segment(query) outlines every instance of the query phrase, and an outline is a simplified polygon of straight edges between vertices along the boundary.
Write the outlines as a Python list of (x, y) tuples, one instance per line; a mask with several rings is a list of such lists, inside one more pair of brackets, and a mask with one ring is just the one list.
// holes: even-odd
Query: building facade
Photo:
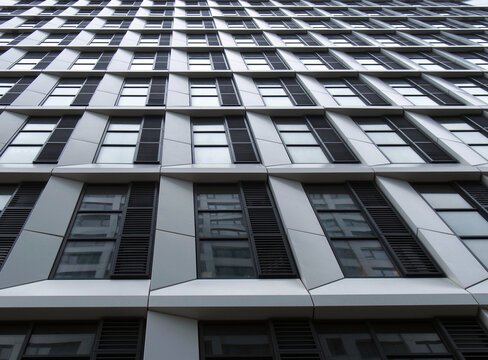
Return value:
[(488, 360), (488, 5), (473, 6), (454, 0), (305, 0), (292, 1), (198, 0), (1, 0), (0, 19), (0, 360), (43, 359), (138, 360), (274, 360)]

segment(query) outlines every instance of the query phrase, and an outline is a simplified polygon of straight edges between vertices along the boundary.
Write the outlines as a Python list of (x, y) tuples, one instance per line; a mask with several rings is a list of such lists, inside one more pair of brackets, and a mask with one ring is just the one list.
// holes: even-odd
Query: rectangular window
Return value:
[(50, 35), (42, 41), (39, 45), (42, 46), (56, 46), (60, 45), (62, 41), (66, 38), (67, 34), (54, 34)]
[(300, 84), (295, 78), (284, 78), (280, 79), (255, 79), (256, 85), (266, 106), (292, 106), (296, 105), (300, 106), (305, 105), (314, 105), (313, 101)]
[(454, 54), (461, 57), (465, 60), (485, 70), (488, 70), (488, 57), (485, 53), (477, 52), (475, 53), (456, 53)]
[(446, 36), (434, 34), (420, 34), (416, 35), (418, 37), (423, 41), (427, 43), (432, 46), (443, 46), (460, 45), (464, 45), (464, 44), (454, 39), (450, 38)]
[(288, 69), (287, 65), (283, 61), (279, 55), (275, 52), (264, 52), (260, 53), (242, 53), (243, 58), (246, 65), (249, 70), (258, 70), (262, 71), (271, 70), (284, 70)]
[(464, 69), (464, 67), (442, 56), (432, 52), (420, 52), (418, 53), (402, 53), (402, 54), (421, 67), (426, 70), (441, 70), (448, 69), (446, 70), (459, 69)]
[(488, 104), (488, 82), (483, 78), (462, 78), (458, 79), (449, 79), (452, 83), (460, 89), (482, 101)]
[(194, 163), (199, 164), (210, 164), (214, 163), (219, 164), (225, 164), (232, 163), (231, 154), (228, 137), (225, 124), (223, 119), (219, 120), (194, 120), (192, 123), (193, 143), (194, 159)]
[(253, 20), (249, 19), (247, 20), (226, 20), (227, 26), (228, 28), (233, 29), (253, 29), (257, 28), (257, 27)]
[(404, 67), (400, 65), (390, 57), (380, 52), (369, 52), (367, 53), (350, 53), (349, 55), (354, 57), (356, 61), (368, 70), (376, 70), (383, 71), (381, 70), (400, 69), (404, 69)]
[(87, 185), (82, 193), (51, 275), (52, 279), (106, 279), (129, 278), (150, 278), (150, 264), (149, 257), (153, 245), (155, 212), (157, 188), (156, 183), (133, 183), (128, 185)]
[(346, 79), (334, 79), (322, 80), (322, 84), (329, 93), (339, 105), (348, 106), (362, 106), (366, 105), (375, 106), (385, 106), (389, 104), (367, 85), (363, 81), (356, 78), (348, 78)]
[(262, 34), (249, 34), (245, 35), (234, 35), (234, 40), (237, 46), (246, 46), (250, 47), (261, 46), (268, 46), (270, 45), (268, 41), (264, 35)]
[(412, 46), (417, 45), (417, 44), (410, 40), (398, 34), (385, 34), (377, 35), (371, 34), (372, 37), (383, 46), (391, 46), (395, 47), (400, 46)]
[[(265, 183), (255, 182), (236, 185), (196, 185), (196, 221), (198, 268), (198, 278), (247, 278), (296, 277), (295, 271), (287, 241), (283, 232), (275, 209), (273, 200)], [(252, 220), (256, 216), (267, 219), (259, 224)]]
[(70, 70), (79, 70), (84, 71), (93, 70), (94, 68), (98, 62), (102, 53), (81, 53), (80, 55), (71, 66)]
[(158, 46), (159, 44), (159, 35), (155, 34), (142, 34), (139, 40), (139, 41), (138, 45), (143, 46)]
[(82, 20), (74, 19), (69, 19), (62, 25), (60, 26), (63, 28), (67, 28), (71, 29), (78, 28), (82, 28), (86, 27), (91, 20), (86, 19), (88, 20), (80, 19)]
[(210, 53), (188, 53), (188, 65), (190, 70), (194, 70), (207, 71), (212, 70), (212, 62), (210, 57)]
[(31, 70), (35, 68), (48, 54), (49, 53), (29, 52), (23, 58), (18, 61), (9, 69), (13, 70)]
[(134, 78), (129, 78), (125, 80), (125, 81), (121, 91), (119, 97), (117, 104), (119, 106), (145, 106), (147, 102), (151, 82), (151, 78), (142, 79)]
[(342, 62), (338, 60), (335, 56), (328, 52), (323, 52), (319, 53), (295, 53), (295, 54), (305, 66), (309, 70), (315, 70), (317, 71), (333, 69), (345, 69), (346, 67)]
[(87, 79), (79, 79), (68, 78), (64, 79), (61, 79), (56, 86), (46, 98), (42, 104), (44, 106), (70, 106), (73, 102), (80, 91), (86, 80)]
[(107, 34), (98, 34), (94, 36), (90, 43), (91, 46), (105, 46), (110, 45), (111, 41), (112, 41), (113, 35)]
[(198, 106), (240, 105), (240, 104), (235, 87), (231, 78), (216, 78), (212, 79), (190, 79), (190, 91), (191, 105)]
[(327, 36), (327, 40), (331, 42), (334, 46), (344, 47), (361, 46), (365, 46), (369, 45), (364, 41), (353, 34), (342, 34), (338, 35), (331, 35)]
[(200, 35), (199, 34), (196, 34), (192, 35), (187, 35), (187, 45), (190, 46), (206, 46), (208, 45), (206, 36), (204, 34)]
[(154, 69), (156, 53), (155, 52), (149, 53), (145, 53), (135, 52), (134, 56), (130, 65), (130, 70), (136, 70), (149, 71)]

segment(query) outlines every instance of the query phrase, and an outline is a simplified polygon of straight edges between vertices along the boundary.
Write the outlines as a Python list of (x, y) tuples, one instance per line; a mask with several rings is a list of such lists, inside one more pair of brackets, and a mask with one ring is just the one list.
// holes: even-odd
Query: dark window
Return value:
[(87, 78), (62, 78), (55, 87), (51, 90), (50, 94), (46, 97), (42, 103), (43, 106), (87, 106), (101, 79), (100, 77), (91, 77)]
[(198, 273), (200, 278), (257, 278), (296, 277), (296, 272), (290, 250), (270, 192), (266, 184), (258, 182), (247, 182), (236, 185), (197, 185), (195, 189), (197, 218), (196, 223), (198, 263)]
[(405, 56), (418, 65), (423, 68), (427, 70), (445, 70), (443, 69), (452, 70), (466, 69), (462, 66), (453, 61), (446, 58), (433, 52), (417, 52), (415, 53), (402, 53), (401, 55)]
[(269, 106), (291, 106), (295, 105), (300, 106), (312, 106), (316, 104), (314, 102), (296, 78), (277, 78), (275, 79), (255, 79), (256, 85), (265, 104)]
[(35, 77), (26, 76), (22, 78), (0, 78), (0, 105), (9, 105), (31, 84), (35, 78)]
[(218, 77), (220, 78), (208, 79), (190, 79), (190, 90), (191, 104), (198, 106), (239, 106), (240, 102), (232, 78)]
[(54, 51), (50, 52), (29, 52), (25, 55), (13, 65), (9, 68), (12, 70), (41, 70), (46, 68), (60, 53), (59, 51)]
[(325, 88), (338, 104), (338, 105), (351, 106), (362, 106), (366, 105), (373, 106), (386, 106), (391, 105), (387, 102), (359, 78), (346, 78), (340, 79), (332, 79), (322, 80), (321, 82)]
[(87, 185), (82, 193), (51, 275), (52, 279), (106, 279), (129, 278), (150, 278), (152, 249), (154, 240), (155, 214), (157, 199), (157, 184), (149, 182), (124, 185)]
[(346, 66), (331, 53), (329, 52), (321, 52), (317, 53), (294, 53), (298, 57), (308, 70), (322, 70), (333, 69), (335, 70), (346, 69)]
[(263, 71), (270, 70), (287, 70), (288, 67), (277, 53), (269, 51), (270, 52), (250, 53), (242, 53), (243, 58), (246, 65), (250, 70), (259, 70)]
[(223, 52), (215, 51), (210, 52), (202, 53), (188, 53), (188, 65), (190, 70), (198, 70), (202, 71), (215, 70), (228, 70), (228, 68), (225, 56)]
[(366, 53), (350, 53), (349, 55), (353, 57), (358, 62), (368, 70), (381, 70), (400, 69), (404, 69), (404, 67), (388, 56), (380, 52), (370, 52)]
[(337, 35), (328, 35), (327, 38), (334, 46), (352, 47), (353, 46), (368, 46), (369, 44), (364, 41), (357, 36), (353, 34), (339, 34)]

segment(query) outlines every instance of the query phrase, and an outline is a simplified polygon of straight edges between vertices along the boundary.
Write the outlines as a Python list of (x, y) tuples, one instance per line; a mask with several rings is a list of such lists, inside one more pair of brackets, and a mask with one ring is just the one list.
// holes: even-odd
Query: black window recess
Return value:
[(53, 132), (45, 144), (37, 157), (34, 161), (34, 163), (57, 163), (59, 158), (77, 123), (79, 119), (79, 116), (64, 115), (61, 119)]
[(346, 69), (347, 67), (342, 63), (332, 54), (328, 52), (321, 52), (316, 54), (324, 61), (326, 65), (332, 69)]
[(389, 116), (385, 119), (390, 122), (393, 126), (405, 139), (424, 159), (431, 163), (453, 163), (457, 162), (434, 142), (427, 137), (408, 120), (406, 118), (399, 116)]
[(473, 81), (473, 82), (486, 90), (488, 90), (488, 78), (482, 77), (470, 77), (469, 80)]
[(227, 64), (225, 60), (225, 57), (223, 52), (212, 51), (211, 53), (210, 51), (210, 55), (214, 70), (228, 70), (228, 68)]
[(208, 46), (219, 46), (220, 44), (219, 39), (217, 34), (206, 34)]
[(132, 183), (129, 191), (128, 202), (120, 240), (115, 261), (115, 265), (112, 271), (111, 279), (128, 279), (149, 278), (151, 272), (154, 232), (156, 217), (157, 192), (158, 194), (157, 183), (151, 182)]
[(297, 79), (293, 78), (282, 78), (281, 81), (284, 86), (293, 99), (296, 105), (303, 106), (311, 105), (315, 105), (314, 101), (310, 97), (299, 83)]
[(27, 77), (22, 77), (11, 89), (1, 97), (0, 101), (0, 105), (10, 105), (28, 86), (34, 81), (35, 77), (31, 77), (25, 76)]
[(154, 70), (168, 70), (169, 52), (158, 51), (156, 54), (156, 58), (154, 68)]
[(320, 45), (311, 35), (307, 34), (299, 34), (301, 35), (297, 35), (306, 45), (313, 46), (318, 46)]
[(106, 51), (102, 53), (96, 65), (95, 65), (93, 69), (96, 70), (106, 70), (112, 58), (115, 53), (114, 51)]
[(359, 161), (355, 155), (345, 143), (330, 123), (329, 120), (321, 116), (307, 116), (308, 121), (316, 134), (322, 146), (333, 163), (358, 163)]
[(444, 276), (441, 270), (393, 208), (372, 182), (352, 182), (349, 185), (355, 198), (359, 203), (384, 244), (389, 250), (405, 277), (440, 277)]
[(410, 81), (423, 91), (427, 95), (435, 100), (441, 104), (446, 105), (463, 105), (463, 104), (449, 95), (445, 93), (427, 81), (419, 77), (417, 78), (410, 79)]
[(216, 80), (219, 93), (220, 94), (221, 104), (227, 106), (239, 106), (240, 104), (238, 96), (232, 80), (231, 78), (217, 78)]
[(141, 360), (143, 356), (145, 321), (142, 319), (102, 319), (99, 325), (96, 338), (96, 342), (94, 346), (94, 353), (91, 358), (95, 360), (123, 359), (130, 360)]
[(478, 319), (472, 318), (453, 318), (451, 319), (440, 319), (439, 322), (443, 333), (447, 336), (455, 354), (458, 359), (466, 360), (487, 359), (488, 357), (488, 336), (487, 329), (482, 325)]
[(120, 44), (124, 35), (123, 33), (117, 33), (119, 34), (114, 34), (111, 41), (110, 41), (109, 45), (113, 45), (115, 46)]
[(88, 77), (87, 79), (72, 103), (71, 106), (88, 106), (89, 102), (102, 78), (103, 77)]
[(16, 190), (11, 199), (0, 215), (0, 268), (2, 267), (24, 225), (43, 189), (45, 185), (44, 183), (22, 183)]
[(238, 115), (236, 116), (226, 116), (226, 122), (229, 133), (230, 140), (235, 160), (234, 163), (257, 163), (259, 162), (257, 154), (247, 122), (243, 116)]
[(264, 34), (251, 34), (251, 36), (254, 40), (257, 45), (260, 46), (268, 46), (270, 45)]
[(248, 16), (247, 12), (243, 9), (237, 9), (236, 12), (237, 15), (240, 16)]
[(69, 45), (73, 39), (77, 36), (77, 33), (68, 33), (64, 38), (59, 44), (61, 46)]
[(142, 125), (142, 129), (138, 145), (136, 158), (134, 163), (159, 163), (160, 157), (161, 130), (162, 128), (162, 116), (152, 116), (148, 115), (144, 117)]
[(267, 185), (261, 182), (245, 182), (241, 184), (244, 211), (248, 220), (250, 238), (254, 253), (257, 265), (258, 277), (263, 278), (292, 277), (297, 277), (297, 272), (285, 234), (283, 229), (276, 209)]
[(275, 52), (267, 51), (269, 52), (263, 52), (263, 54), (266, 58), (268, 62), (269, 65), (275, 70), (287, 70), (288, 68), (279, 55)]
[(152, 106), (164, 106), (165, 104), (166, 85), (167, 79), (166, 77), (153, 77), (151, 80), (151, 84), (149, 94), (147, 101), (147, 105)]
[(41, 70), (46, 68), (60, 53), (60, 51), (53, 51), (46, 53), (46, 54), (42, 59), (33, 69), (36, 70)]
[(306, 320), (271, 320), (271, 335), (273, 339), (274, 352), (278, 355), (277, 358), (282, 360), (289, 359), (325, 360), (320, 350), (319, 342), (315, 331), (310, 321)]
[(357, 95), (369, 105), (376, 106), (385, 106), (390, 104), (377, 94), (367, 85), (361, 80), (356, 78), (348, 78), (343, 80), (355, 91)]

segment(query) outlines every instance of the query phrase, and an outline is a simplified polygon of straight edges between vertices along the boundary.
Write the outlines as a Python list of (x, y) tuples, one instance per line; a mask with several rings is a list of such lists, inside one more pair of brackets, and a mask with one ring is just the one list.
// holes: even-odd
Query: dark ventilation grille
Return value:
[(87, 79), (72, 103), (71, 106), (88, 106), (91, 99), (102, 78), (100, 77), (88, 77)]
[(283, 85), (294, 100), (295, 104), (300, 106), (315, 105), (313, 101), (303, 88), (295, 78), (282, 78), (281, 80)]
[(380, 52), (376, 52), (378, 53), (370, 53), (371, 57), (372, 57), (389, 69), (404, 69), (404, 67), (398, 63), (388, 56)]
[(24, 225), (44, 187), (45, 183), (22, 183), (19, 187), (0, 216), (0, 268), (2, 267), (8, 255)]
[(306, 45), (311, 46), (318, 46), (320, 45), (311, 35), (307, 34), (300, 34), (302, 35), (298, 35), (298, 36)]
[(26, 77), (28, 76), (21, 78), (11, 89), (0, 98), (0, 105), (10, 105), (30, 84), (34, 81), (35, 77)]
[(48, 53), (43, 57), (43, 59), (32, 69), (37, 70), (41, 70), (46, 68), (60, 53), (60, 51), (52, 51)]
[(445, 105), (464, 105), (449, 95), (445, 93), (429, 82), (419, 77), (417, 78), (411, 78), (409, 79), (411, 83), (421, 89), (424, 94), (430, 97), (440, 104)]
[(31, 34), (29, 33), (22, 33), (20, 34), (7, 45), (16, 45), (20, 43), (23, 40)]
[(79, 119), (79, 116), (67, 115), (62, 117), (55, 129), (35, 160), (34, 163), (57, 163), (58, 160), (67, 142)]
[(159, 163), (160, 156), (161, 127), (162, 128), (162, 116), (145, 116), (137, 152), (135, 163)]
[(288, 68), (277, 53), (275, 52), (263, 52), (264, 56), (266, 57), (268, 62), (274, 70), (287, 70)]
[(165, 104), (166, 87), (167, 77), (153, 77), (151, 83), (147, 104), (149, 106), (164, 106)]
[(254, 146), (245, 118), (242, 116), (228, 116), (226, 119), (228, 129), (234, 155), (235, 163), (257, 163), (258, 161), (257, 155)]
[(160, 51), (156, 53), (156, 59), (155, 63), (154, 70), (168, 70), (169, 54), (169, 52), (164, 52)]
[(270, 45), (264, 34), (251, 34), (251, 35), (258, 46), (268, 46)]
[(272, 332), (275, 338), (277, 359), (282, 360), (322, 360), (323, 358), (320, 351), (315, 334), (309, 321), (288, 321), (276, 320), (272, 322)]
[(113, 45), (115, 46), (120, 44), (124, 35), (123, 33), (118, 33), (120, 34), (114, 34), (111, 41), (110, 41), (109, 45)]
[(153, 239), (154, 235), (153, 232), (155, 217), (155, 211), (157, 192), (157, 187), (156, 183), (150, 182), (132, 183), (130, 191), (126, 214), (114, 269), (113, 270), (112, 278), (148, 278), (150, 274)]
[(343, 79), (356, 93), (359, 97), (365, 101), (369, 105), (376, 106), (380, 106), (391, 105), (373, 91), (369, 86), (365, 84), (362, 80), (354, 78)]
[(159, 43), (160, 46), (169, 46), (170, 44), (171, 38), (171, 34), (169, 33), (163, 33), (165, 34), (160, 34)]
[(93, 358), (93, 360), (138, 360), (142, 359), (144, 332), (144, 321), (139, 319), (105, 319), (101, 321)]
[(486, 330), (477, 319), (441, 319), (440, 322), (442, 326), (449, 338), (459, 359), (468, 360), (484, 360), (488, 359), (488, 335)]
[(223, 52), (210, 52), (210, 56), (212, 61), (214, 71), (215, 70), (228, 70), (228, 67)]
[(217, 34), (208, 34), (206, 35), (207, 39), (207, 42), (209, 46), (219, 46), (220, 44), (219, 39)]
[(281, 227), (277, 212), (275, 208), (265, 183), (259, 182), (244, 182), (242, 185), (242, 192), (244, 201), (245, 209), (248, 219), (251, 240), (256, 256), (259, 277), (263, 278), (270, 277), (296, 277), (297, 273), (292, 258), (285, 235)]
[(346, 69), (347, 67), (343, 64), (332, 54), (328, 52), (319, 52), (321, 53), (317, 53), (317, 54), (325, 63), (329, 68), (334, 69)]
[(488, 188), (481, 183), (477, 182), (466, 181), (464, 182), (457, 182), (456, 184), (463, 194), (471, 199), (484, 214), (486, 216), (488, 216)]
[(70, 44), (73, 39), (77, 36), (77, 33), (69, 33), (71, 34), (67, 34), (64, 38), (59, 44), (59, 46), (65, 46)]
[(410, 231), (392, 207), (386, 200), (373, 183), (369, 182), (355, 182), (350, 184), (352, 190), (361, 205), (376, 229), (380, 237), (393, 254), (405, 276), (419, 277), (423, 277), (443, 276), (442, 272), (423, 247)]
[(105, 51), (107, 52), (103, 52), (98, 61), (96, 65), (95, 65), (93, 69), (96, 70), (106, 70), (115, 52), (111, 51)]
[(240, 104), (233, 82), (231, 78), (221, 78), (216, 79), (222, 105), (227, 106), (239, 106)]

